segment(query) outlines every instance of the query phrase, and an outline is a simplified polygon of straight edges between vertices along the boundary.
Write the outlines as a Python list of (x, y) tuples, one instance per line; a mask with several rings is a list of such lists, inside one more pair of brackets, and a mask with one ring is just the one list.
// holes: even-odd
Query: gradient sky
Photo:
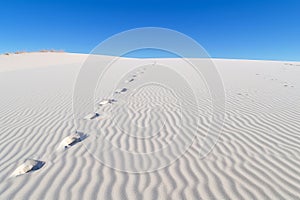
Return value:
[(70, 1), (64, 0), (32, 0), (24, 1), (13, 0), (0, 2), (0, 53), (19, 51), (36, 51), (42, 49), (51, 49), (64, 50), (70, 52), (88, 53), (100, 42), (112, 35), (129, 29), (141, 27), (165, 27), (181, 32), (193, 38), (201, 44), (213, 58), (223, 58), (282, 60), (291, 60), (300, 61), (300, 0), (209, 0), (158, 1), (126, 0), (120, 1), (110, 0), (74, 0)]

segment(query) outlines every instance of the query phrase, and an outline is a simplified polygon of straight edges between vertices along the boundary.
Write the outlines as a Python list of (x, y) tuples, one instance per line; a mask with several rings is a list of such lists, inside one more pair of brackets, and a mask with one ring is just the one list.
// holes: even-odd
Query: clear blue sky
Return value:
[(300, 0), (294, 0), (195, 0), (171, 1), (155, 0), (151, 1), (135, 0), (126, 0), (120, 1), (110, 0), (71, 0), (43, 0), (9, 0), (1, 2), (0, 10), (0, 53), (17, 51), (19, 50), (34, 51), (42, 49), (59, 49), (72, 52), (88, 53), (100, 42), (112, 35), (125, 30), (140, 27), (155, 26), (173, 29), (188, 35), (200, 43), (212, 57), (223, 58), (288, 60), (300, 61)]

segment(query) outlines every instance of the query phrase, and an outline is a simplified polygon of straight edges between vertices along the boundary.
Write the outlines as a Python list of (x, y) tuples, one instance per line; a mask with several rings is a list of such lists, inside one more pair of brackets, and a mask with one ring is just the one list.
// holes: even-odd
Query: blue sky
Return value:
[(277, 60), (291, 60), (300, 61), (300, 1), (296, 0), (209, 0), (159, 1), (125, 0), (121, 1), (109, 0), (100, 1), (92, 0), (74, 0), (70, 1), (64, 0), (32, 0), (24, 1), (12, 0), (2, 2), (0, 8), (0, 53), (19, 51), (36, 51), (42, 49), (56, 49), (71, 52), (88, 53), (99, 43), (112, 35), (129, 29), (141, 27), (164, 27), (179, 31), (195, 39), (205, 48), (212, 57), (221, 58), (256, 59)]

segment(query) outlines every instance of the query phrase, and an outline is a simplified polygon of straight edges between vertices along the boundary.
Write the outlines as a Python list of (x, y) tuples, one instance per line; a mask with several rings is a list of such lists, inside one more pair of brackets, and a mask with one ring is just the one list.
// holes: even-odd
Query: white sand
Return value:
[[(55, 151), (63, 139), (75, 133), (72, 108), (72, 94), (75, 81), (81, 65), (88, 55), (60, 53), (29, 53), (17, 55), (0, 55), (0, 89), (1, 93), (0, 110), (1, 139), (0, 148), (0, 199), (300, 199), (300, 63), (292, 62), (281, 62), (213, 59), (223, 79), (226, 95), (226, 119), (223, 131), (216, 146), (210, 154), (203, 159), (199, 159), (199, 143), (194, 143), (186, 153), (170, 166), (154, 172), (139, 174), (120, 172), (106, 166), (92, 156), (84, 144), (90, 144), (92, 148), (97, 142), (92, 135), (64, 151)], [(138, 77), (131, 84), (122, 82), (128, 91), (120, 96), (116, 103), (101, 107), (99, 115), (117, 119), (121, 126), (127, 127), (134, 121), (141, 126), (147, 124), (150, 119), (146, 114), (149, 109), (139, 105), (151, 105), (151, 102), (173, 102), (174, 99), (163, 90), (151, 87), (144, 91), (140, 91), (137, 96), (131, 96), (133, 84), (142, 84), (141, 80), (151, 79), (151, 70), (147, 70), (143, 73), (134, 74)], [(129, 142), (111, 126), (104, 118), (87, 121), (92, 128), (97, 122), (104, 134), (115, 143), (127, 149), (140, 151), (151, 150), (163, 144), (159, 143), (152, 145)], [(9, 177), (23, 161), (29, 158), (38, 158), (46, 163), (42, 168), (14, 178)], [(199, 138), (209, 122), (209, 97), (203, 92)], [(175, 59), (156, 59), (157, 64), (162, 63), (173, 65), (181, 63)], [(100, 91), (94, 104), (101, 100), (111, 98)], [(125, 59), (124, 64), (146, 63), (137, 59)], [(118, 113), (112, 116), (108, 114), (111, 107), (117, 108)], [(171, 118), (176, 125), (176, 115), (166, 114), (167, 118)], [(167, 141), (172, 135), (168, 130), (164, 136)], [(132, 109), (126, 110), (125, 104)], [(154, 120), (160, 116), (152, 116)], [(123, 80), (133, 78), (129, 76)]]

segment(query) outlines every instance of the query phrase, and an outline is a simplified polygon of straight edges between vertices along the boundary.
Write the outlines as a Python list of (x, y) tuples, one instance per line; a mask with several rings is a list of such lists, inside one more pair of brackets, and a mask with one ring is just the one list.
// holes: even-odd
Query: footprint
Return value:
[(128, 80), (125, 80), (125, 83), (129, 83), (135, 80), (136, 79), (132, 78)]
[(89, 114), (83, 118), (86, 120), (92, 120), (100, 116), (100, 114), (98, 113), (90, 113), (92, 114)]
[(98, 103), (99, 106), (103, 106), (109, 104), (111, 104), (117, 102), (117, 100), (115, 99), (104, 99)]
[(99, 102), (98, 105), (101, 106), (105, 106), (103, 105), (109, 104), (109, 100), (103, 100)]
[(43, 161), (36, 160), (32, 159), (28, 159), (24, 161), (24, 163), (19, 166), (11, 175), (11, 177), (14, 177), (22, 175), (32, 171), (38, 170), (44, 166), (45, 162)]
[(118, 89), (114, 92), (118, 94), (125, 93), (128, 89), (127, 88), (121, 88), (123, 89)]
[(58, 147), (57, 149), (60, 150), (66, 149), (85, 139), (87, 136), (87, 135), (81, 132), (77, 132), (76, 130), (76, 133), (72, 135), (68, 136), (62, 140), (62, 141)]

